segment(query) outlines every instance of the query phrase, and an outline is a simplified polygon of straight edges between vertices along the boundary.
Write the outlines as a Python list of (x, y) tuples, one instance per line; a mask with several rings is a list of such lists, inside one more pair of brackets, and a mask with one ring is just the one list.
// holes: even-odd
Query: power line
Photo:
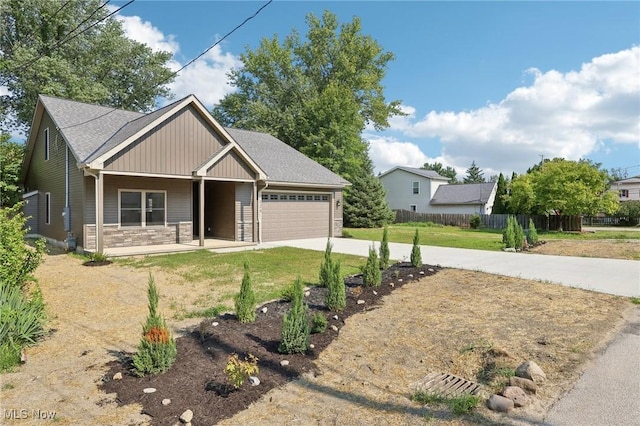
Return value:
[(203, 56), (237, 30), (246, 24), (250, 20), (254, 18), (274, 0), (268, 0), (265, 4), (260, 7), (254, 14), (248, 17), (241, 23), (224, 35), (224, 36), (198, 55), (168, 77), (166, 81), (170, 80), (187, 67)]

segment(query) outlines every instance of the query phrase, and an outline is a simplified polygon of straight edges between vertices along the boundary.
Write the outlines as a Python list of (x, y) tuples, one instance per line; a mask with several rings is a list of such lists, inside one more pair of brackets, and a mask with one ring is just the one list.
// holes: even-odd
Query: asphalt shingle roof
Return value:
[[(40, 100), (71, 148), (78, 160), (83, 163), (89, 162), (110, 151), (167, 112), (183, 99), (147, 114), (123, 110), (41, 95)], [(334, 186), (348, 185), (347, 181), (278, 139), (266, 133), (227, 128), (230, 135), (238, 144), (267, 175), (270, 182), (309, 184), (324, 184)]]
[(486, 204), (496, 184), (494, 181), (490, 183), (460, 184), (444, 185), (440, 185), (437, 190), (429, 204)]
[(396, 170), (401, 170), (431, 179), (450, 180), (450, 178), (440, 175), (436, 172), (432, 170), (427, 170), (419, 168), (407, 167), (402, 166), (398, 166), (386, 172), (382, 173), (381, 177), (392, 172)]

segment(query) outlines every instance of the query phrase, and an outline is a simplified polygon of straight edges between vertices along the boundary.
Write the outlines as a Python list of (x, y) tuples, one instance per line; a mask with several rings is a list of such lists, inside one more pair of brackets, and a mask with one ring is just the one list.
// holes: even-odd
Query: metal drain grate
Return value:
[(430, 373), (423, 379), (418, 382), (414, 383), (412, 387), (416, 390), (432, 393), (448, 397), (453, 397), (467, 394), (470, 395), (478, 395), (482, 390), (482, 385), (470, 381), (450, 374), (442, 373)]

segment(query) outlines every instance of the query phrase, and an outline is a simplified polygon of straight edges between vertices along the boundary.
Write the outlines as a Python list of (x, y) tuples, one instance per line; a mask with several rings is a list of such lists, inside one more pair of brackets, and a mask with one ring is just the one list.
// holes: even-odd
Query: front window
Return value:
[(628, 198), (629, 196), (629, 190), (627, 189), (624, 189), (620, 190), (620, 197), (624, 198)]
[(120, 191), (120, 226), (164, 226), (166, 222), (166, 192), (138, 191)]
[(410, 205), (410, 211), (415, 212), (417, 211), (417, 206), (415, 205)]
[(414, 181), (412, 184), (413, 190), (413, 194), (419, 194), (420, 190), (420, 188), (419, 181)]

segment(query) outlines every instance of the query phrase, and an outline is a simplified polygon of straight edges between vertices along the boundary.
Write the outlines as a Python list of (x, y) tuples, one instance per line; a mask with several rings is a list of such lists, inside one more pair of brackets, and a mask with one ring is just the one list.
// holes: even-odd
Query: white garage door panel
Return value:
[(262, 237), (263, 241), (278, 241), (292, 239), (312, 238), (329, 236), (330, 213), (328, 201), (296, 201), (262, 200), (262, 212), (263, 230)]

